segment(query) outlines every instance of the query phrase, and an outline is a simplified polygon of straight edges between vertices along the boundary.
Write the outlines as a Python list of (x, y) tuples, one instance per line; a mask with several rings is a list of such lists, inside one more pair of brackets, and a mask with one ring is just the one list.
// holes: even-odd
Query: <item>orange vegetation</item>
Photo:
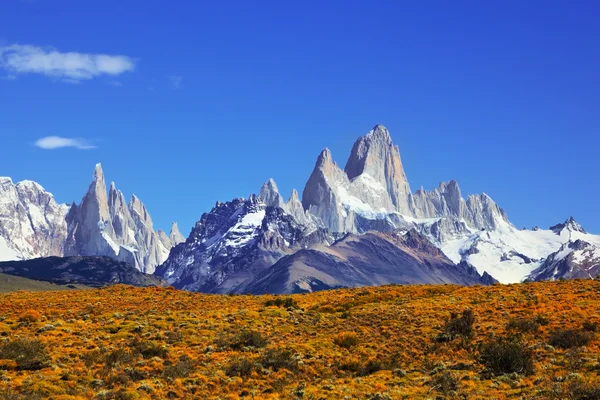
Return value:
[(177, 398), (219, 399), (357, 399), (459, 398), (504, 399), (566, 398), (575, 399), (600, 398), (600, 348), (595, 325), (600, 322), (600, 283), (580, 280), (479, 287), (437, 286), (391, 286), (337, 290), (290, 296), (234, 296), (195, 294), (172, 289), (117, 286), (95, 290), (0, 294), (0, 399), (154, 399)]

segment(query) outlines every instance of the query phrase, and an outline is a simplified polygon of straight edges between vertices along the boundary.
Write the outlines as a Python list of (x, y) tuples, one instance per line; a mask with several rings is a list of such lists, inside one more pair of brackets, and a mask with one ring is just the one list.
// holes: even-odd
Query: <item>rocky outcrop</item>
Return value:
[(426, 191), (421, 188), (413, 196), (414, 201), (413, 216), (417, 218), (436, 218), (445, 217), (460, 221), (464, 221), (469, 227), (476, 229), (495, 229), (499, 221), (509, 222), (504, 210), (499, 207), (487, 194), (473, 195), (469, 195), (466, 202), (462, 196), (461, 191), (457, 182), (453, 180), (450, 181), (440, 183), (438, 187), (431, 191)]
[(24, 181), (14, 184), (9, 177), (0, 177), (0, 261), (15, 259), (23, 259), (59, 255), (63, 255), (65, 239), (67, 234), (67, 226), (65, 219), (68, 210), (68, 206), (56, 202), (52, 194), (44, 190), (42, 186), (32, 181)]
[(171, 247), (173, 247), (185, 241), (185, 237), (180, 233), (177, 222), (173, 221), (171, 228), (169, 237), (169, 241), (171, 245)]
[(107, 198), (106, 184), (100, 163), (95, 168), (93, 180), (80, 204), (72, 206), (67, 217), (68, 233), (65, 249), (65, 255), (70, 256), (80, 255), (87, 256), (108, 256), (120, 261), (129, 263), (142, 272), (153, 273), (156, 267), (165, 261), (174, 242), (181, 239), (176, 223), (169, 238), (164, 232), (155, 232), (151, 217), (145, 206), (134, 194), (127, 204), (123, 193), (116, 189), (115, 184), (111, 183)]

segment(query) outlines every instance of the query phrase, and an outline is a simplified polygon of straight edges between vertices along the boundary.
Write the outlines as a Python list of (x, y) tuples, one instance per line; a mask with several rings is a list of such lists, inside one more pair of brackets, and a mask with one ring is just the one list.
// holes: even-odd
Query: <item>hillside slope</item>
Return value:
[(0, 273), (0, 293), (6, 293), (15, 292), (21, 290), (31, 292), (62, 290), (84, 289), (86, 287), (82, 285), (59, 285), (47, 282), (36, 280)]
[[(199, 294), (162, 288), (137, 288), (119, 285), (95, 290), (0, 295), (0, 398), (21, 399), (154, 399), (179, 398), (226, 399), (407, 399), (444, 398), (495, 399), (591, 398), (600, 391), (600, 351), (597, 328), (600, 318), (600, 284), (592, 279), (507, 285), (461, 287), (449, 285), (388, 286), (335, 290), (288, 296), (232, 296)], [(511, 336), (519, 339), (496, 341)], [(451, 320), (452, 313), (463, 316)]]
[(160, 278), (145, 274), (125, 262), (120, 262), (108, 257), (85, 257), (75, 256), (73, 257), (47, 257), (28, 260), (0, 262), (0, 273), (64, 285), (69, 284), (78, 284), (95, 287), (101, 287), (114, 284), (127, 284), (137, 286), (161, 286), (167, 284)]

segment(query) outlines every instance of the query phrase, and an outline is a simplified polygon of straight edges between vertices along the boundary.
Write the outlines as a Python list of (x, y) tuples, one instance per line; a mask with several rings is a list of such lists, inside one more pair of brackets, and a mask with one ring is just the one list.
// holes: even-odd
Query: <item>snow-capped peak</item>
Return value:
[(550, 229), (551, 230), (557, 234), (561, 234), (559, 233), (564, 229), (571, 232), (575, 232), (586, 233), (585, 229), (571, 216), (563, 223), (552, 226)]

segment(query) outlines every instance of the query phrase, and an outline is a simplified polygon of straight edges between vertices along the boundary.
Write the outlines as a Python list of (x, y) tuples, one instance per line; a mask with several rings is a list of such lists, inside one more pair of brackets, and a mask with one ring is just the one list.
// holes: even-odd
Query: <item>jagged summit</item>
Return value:
[(175, 221), (174, 220), (171, 226), (169, 237), (171, 244), (174, 246), (185, 241), (185, 237), (180, 233), (177, 222)]
[(570, 216), (565, 222), (552, 226), (549, 229), (558, 234), (564, 229), (566, 229), (569, 231), (574, 232), (587, 233), (583, 227), (572, 217), (574, 216)]
[(364, 138), (368, 141), (380, 141), (389, 145), (393, 143), (389, 132), (386, 127), (381, 124), (378, 124), (373, 127), (373, 129), (366, 134)]
[(104, 175), (101, 163), (97, 163), (95, 166), (94, 175), (94, 180), (100, 180), (104, 181)]
[(302, 203), (305, 209), (321, 219), (330, 230), (337, 232), (363, 232), (370, 229), (391, 230), (403, 227), (407, 219), (402, 217), (423, 219), (447, 217), (465, 221), (468, 226), (477, 229), (492, 229), (501, 221), (508, 222), (505, 213), (486, 195), (471, 195), (465, 200), (456, 181), (441, 182), (439, 186), (432, 191), (426, 191), (422, 188), (412, 194), (402, 163), (398, 147), (393, 144), (389, 131), (382, 125), (376, 125), (370, 132), (355, 141), (343, 171), (332, 160), (331, 153), (326, 149), (319, 155), (313, 171), (302, 193)]
[(271, 178), (266, 182), (264, 183), (259, 192), (259, 197), (268, 205), (278, 207), (283, 207), (284, 203), (283, 199), (278, 190), (278, 188), (274, 180)]
[(101, 164), (96, 164), (94, 171), (93, 180), (79, 205), (71, 207), (67, 217), (68, 230), (64, 254), (68, 256), (109, 256), (118, 260), (127, 262), (144, 272), (152, 273), (156, 267), (166, 259), (173, 242), (164, 234), (153, 230), (151, 217), (145, 206), (137, 196), (132, 195), (130, 202), (126, 205), (123, 193), (117, 189), (115, 184), (111, 181), (108, 196)]

